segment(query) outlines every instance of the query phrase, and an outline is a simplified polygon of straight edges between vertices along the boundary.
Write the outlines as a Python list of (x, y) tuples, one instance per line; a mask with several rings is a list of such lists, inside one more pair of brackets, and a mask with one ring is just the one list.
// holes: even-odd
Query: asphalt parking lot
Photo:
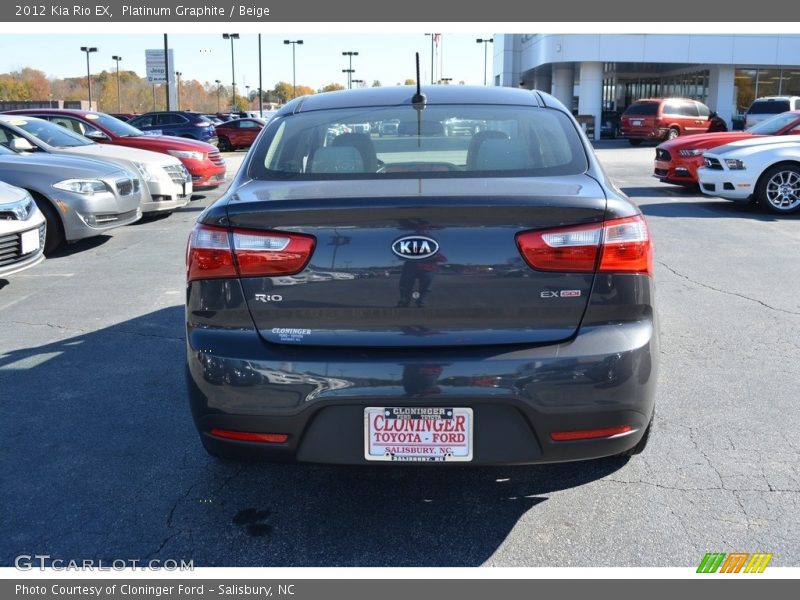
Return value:
[[(203, 452), (190, 419), (183, 383), (183, 256), (188, 233), (198, 213), (221, 193), (208, 193), (167, 218), (142, 222), (75, 245), (33, 269), (0, 282), (0, 380), (3, 530), (0, 565), (9, 566), (19, 554), (45, 554), (64, 559), (191, 559), (200, 566), (696, 566), (706, 552), (771, 552), (775, 566), (800, 566), (800, 262), (800, 216), (779, 218), (752, 208), (662, 185), (651, 177), (653, 149), (610, 140), (599, 144), (598, 155), (616, 184), (642, 207), (655, 237), (662, 351), (655, 431), (644, 454), (629, 460), (611, 459), (563, 465), (445, 470), (408, 467), (355, 468), (299, 465), (242, 465), (214, 460)], [(240, 164), (243, 153), (226, 156), (231, 172)]]

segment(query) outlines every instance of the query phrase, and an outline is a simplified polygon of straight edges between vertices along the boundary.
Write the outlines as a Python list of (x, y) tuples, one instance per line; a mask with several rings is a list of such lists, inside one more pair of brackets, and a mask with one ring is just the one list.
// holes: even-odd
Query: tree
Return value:
[(307, 95), (311, 95), (315, 94), (315, 90), (308, 86), (302, 85), (298, 85), (296, 89), (297, 89), (296, 96), (298, 97)]
[(272, 93), (278, 100), (282, 104), (287, 102), (292, 99), (293, 95), (293, 88), (291, 83), (281, 82), (276, 83), (276, 84), (272, 91)]
[(344, 86), (338, 83), (330, 83), (321, 88), (320, 92), (327, 92), (343, 90), (345, 89)]
[(416, 80), (414, 79), (407, 79), (404, 81), (404, 85), (416, 85)]
[(374, 80), (372, 84), (372, 87), (381, 87), (381, 82), (378, 80)]

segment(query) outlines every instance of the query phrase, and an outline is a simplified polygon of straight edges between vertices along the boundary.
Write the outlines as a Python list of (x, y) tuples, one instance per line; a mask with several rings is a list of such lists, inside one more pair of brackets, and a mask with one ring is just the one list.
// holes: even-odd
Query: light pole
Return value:
[(484, 39), (478, 38), (475, 43), (482, 43), (484, 47), (484, 86), (488, 85), (487, 84), (487, 47), (489, 43), (493, 43), (493, 38)]
[(296, 58), (295, 53), (296, 45), (302, 45), (303, 43), (302, 39), (298, 40), (284, 40), (284, 44), (287, 45), (292, 44), (292, 54), (293, 76), (293, 99), (296, 98)]
[(239, 33), (223, 33), (222, 35), (223, 39), (230, 39), (231, 45), (231, 54), (232, 76), (232, 108), (231, 112), (236, 112), (235, 72), (234, 49), (234, 40), (239, 38)]
[(122, 56), (112, 55), (112, 60), (116, 61), (116, 73), (117, 81), (118, 103), (118, 112), (121, 113), (121, 101), (120, 84), (119, 63), (122, 59)]
[(430, 36), (431, 40), (431, 75), (430, 73), (431, 85), (435, 84), (434, 83), (434, 43), (438, 34), (432, 33), (426, 33), (425, 36)]
[(347, 74), (348, 85), (348, 89), (352, 89), (352, 74), (356, 71), (353, 69), (342, 69), (342, 72)]
[(341, 55), (349, 57), (349, 67), (347, 71), (348, 73), (348, 89), (352, 89), (352, 73), (354, 72), (352, 68), (352, 60), (353, 56), (358, 56), (359, 53), (356, 51), (343, 51)]
[(220, 98), (221, 84), (221, 80), (217, 79), (216, 78), (215, 82), (217, 85), (217, 97), (218, 111), (216, 112), (220, 113), (221, 111)]
[(180, 89), (182, 72), (176, 70), (175, 74), (177, 78), (176, 98), (177, 102), (177, 110), (180, 111)]
[(250, 86), (246, 85), (245, 88), (246, 90), (247, 106), (248, 111), (250, 108)]
[(91, 83), (90, 64), (89, 57), (90, 53), (94, 53), (98, 51), (98, 47), (91, 47), (83, 46), (80, 50), (86, 53), (87, 74), (88, 96), (91, 111), (92, 96)]

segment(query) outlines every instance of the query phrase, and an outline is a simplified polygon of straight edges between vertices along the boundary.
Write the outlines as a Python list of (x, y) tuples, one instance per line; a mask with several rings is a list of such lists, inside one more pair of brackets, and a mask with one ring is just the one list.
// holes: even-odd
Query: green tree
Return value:
[(380, 81), (378, 80), (374, 80), (372, 84), (372, 87), (380, 87), (382, 86)]

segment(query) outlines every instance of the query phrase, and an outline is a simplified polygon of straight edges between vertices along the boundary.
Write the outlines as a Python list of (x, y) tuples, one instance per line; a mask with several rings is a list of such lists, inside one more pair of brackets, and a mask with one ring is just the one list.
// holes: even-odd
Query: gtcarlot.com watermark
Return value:
[(131, 569), (138, 570), (169, 571), (194, 571), (193, 561), (167, 559), (163, 560), (157, 559), (146, 560), (132, 559), (115, 559), (111, 560), (93, 559), (65, 559), (55, 558), (45, 554), (36, 554), (32, 555), (20, 555), (15, 558), (14, 564), (15, 568), (22, 571), (39, 570), (70, 571), (123, 571)]

